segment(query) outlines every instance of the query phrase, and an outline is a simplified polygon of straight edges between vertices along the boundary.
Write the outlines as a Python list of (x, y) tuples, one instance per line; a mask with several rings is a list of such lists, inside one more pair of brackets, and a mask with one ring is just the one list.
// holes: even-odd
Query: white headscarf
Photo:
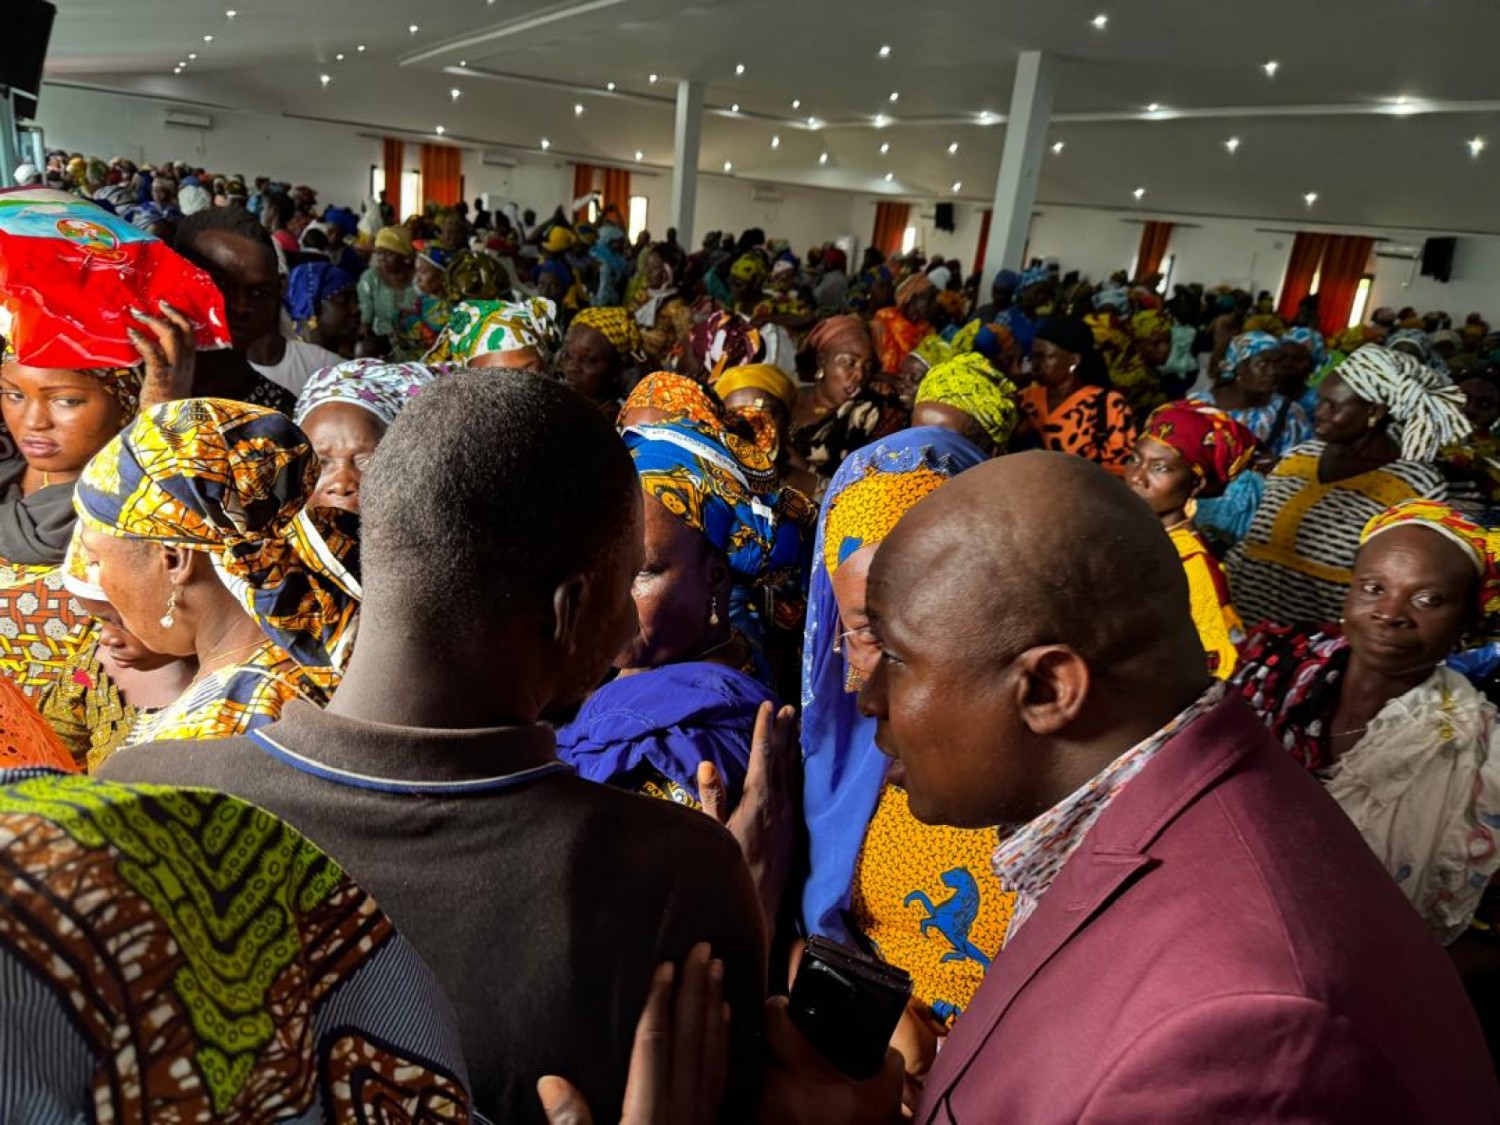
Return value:
[(1465, 395), (1446, 377), (1410, 355), (1375, 344), (1367, 344), (1354, 351), (1336, 370), (1353, 392), (1368, 403), (1385, 405), (1398, 425), (1402, 459), (1430, 463), (1443, 447), (1470, 435), (1473, 427), (1464, 414)]

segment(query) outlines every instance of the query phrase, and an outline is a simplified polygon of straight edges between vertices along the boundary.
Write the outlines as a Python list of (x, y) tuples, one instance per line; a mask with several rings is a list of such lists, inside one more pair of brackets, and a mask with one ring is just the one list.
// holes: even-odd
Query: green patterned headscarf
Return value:
[(544, 362), (549, 361), (560, 339), (556, 305), (546, 298), (536, 297), (522, 303), (493, 300), (463, 300), (454, 305), (447, 325), (433, 348), (423, 360), (428, 363), (451, 362), (464, 365), (483, 355), (534, 348)]

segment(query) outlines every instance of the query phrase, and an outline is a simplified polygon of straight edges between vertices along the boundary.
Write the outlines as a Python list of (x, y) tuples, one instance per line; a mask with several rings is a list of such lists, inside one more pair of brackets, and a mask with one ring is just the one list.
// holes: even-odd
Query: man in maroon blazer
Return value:
[[(1476, 1020), (1448, 959), (1334, 802), (1272, 740), (1247, 708), (1208, 678), (1175, 549), (1124, 486), (1081, 458), (1034, 452), (1004, 458), (962, 475), (918, 506), (883, 544), (870, 573), (867, 608), (884, 655), (860, 702), (879, 722), (877, 744), (898, 760), (914, 815), (931, 824), (1003, 827), (995, 877), (1019, 894), (1016, 920), (982, 987), (943, 1045), (916, 1108), (917, 1122), (1500, 1122), (1500, 1094)], [(773, 1056), (761, 1119), (796, 1122), (898, 1121), (899, 1066), (865, 1084), (844, 1080), (821, 1061), (773, 1002), (768, 1027)]]

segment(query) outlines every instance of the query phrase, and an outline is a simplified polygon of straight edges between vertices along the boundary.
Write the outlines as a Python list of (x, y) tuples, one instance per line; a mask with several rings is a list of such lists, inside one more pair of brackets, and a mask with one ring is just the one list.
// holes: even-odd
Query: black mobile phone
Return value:
[(912, 992), (911, 978), (905, 971), (843, 945), (816, 936), (808, 939), (789, 1000), (791, 1019), (832, 1065), (851, 1078), (866, 1079), (880, 1072), (888, 1046)]

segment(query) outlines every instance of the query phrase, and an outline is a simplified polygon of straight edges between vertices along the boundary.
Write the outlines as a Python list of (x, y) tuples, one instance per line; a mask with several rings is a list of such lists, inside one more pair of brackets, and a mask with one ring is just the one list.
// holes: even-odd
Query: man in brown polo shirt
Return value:
[(581, 1088), (599, 1121), (618, 1120), (634, 1029), (655, 967), (706, 940), (724, 963), (734, 1036), (726, 1117), (753, 1112), (765, 956), (762, 923), (751, 879), (732, 836), (700, 813), (582, 781), (555, 760), (551, 722), (565, 717), (603, 677), (636, 622), (630, 588), (643, 554), (640, 489), (630, 458), (604, 415), (580, 397), (543, 377), (511, 372), (446, 376), (409, 405), (387, 433), (362, 483), (364, 600), (357, 644), (344, 681), (326, 711), (293, 702), (278, 722), (237, 740), (146, 744), (117, 752), (101, 773), (113, 779), (214, 787), (280, 814), (330, 853), (371, 893), (436, 973), (457, 1010), (477, 1109), (498, 1122), (543, 1121), (534, 1083), (544, 1074), (563, 1074)]

